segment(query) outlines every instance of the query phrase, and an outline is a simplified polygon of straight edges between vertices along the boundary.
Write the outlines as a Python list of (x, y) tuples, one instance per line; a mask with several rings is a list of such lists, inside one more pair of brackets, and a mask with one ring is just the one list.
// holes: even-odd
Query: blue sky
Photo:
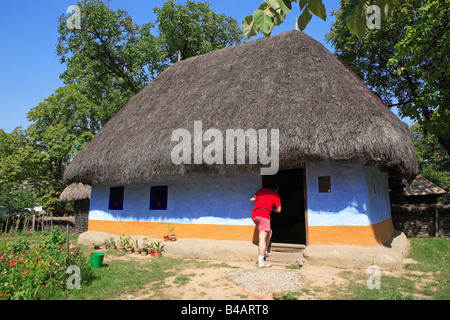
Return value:
[[(57, 32), (57, 18), (64, 13), (70, 5), (76, 4), (76, 0), (23, 0), (21, 1), (2, 1), (0, 25), (0, 41), (1, 45), (0, 56), (0, 129), (10, 132), (16, 127), (20, 126), (24, 128), (29, 125), (26, 116), (27, 112), (53, 93), (59, 87), (64, 85), (58, 76), (64, 71), (64, 65), (60, 64), (59, 59), (56, 54)], [(154, 22), (156, 18), (152, 8), (162, 6), (167, 0), (113, 0), (109, 3), (112, 10), (123, 9), (129, 12), (135, 22), (139, 23)], [(210, 0), (212, 8), (218, 13), (223, 13), (233, 17), (240, 23), (244, 17), (252, 13), (264, 1), (260, 0), (230, 0), (224, 1)], [(339, 7), (339, 0), (324, 0), (327, 11), (327, 22), (314, 17), (304, 31), (310, 36), (320, 42), (333, 52), (333, 48), (324, 41), (325, 34), (329, 31), (334, 18), (329, 15), (330, 11)], [(295, 28), (295, 20), (299, 13), (299, 8), (295, 3), (293, 10), (287, 17), (283, 24), (275, 28), (272, 34), (277, 34)]]

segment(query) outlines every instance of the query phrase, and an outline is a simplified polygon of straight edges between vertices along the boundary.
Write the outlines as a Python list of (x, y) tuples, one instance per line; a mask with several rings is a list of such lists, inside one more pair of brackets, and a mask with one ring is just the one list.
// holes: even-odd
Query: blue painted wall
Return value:
[[(94, 220), (185, 223), (239, 225), (254, 225), (250, 217), (253, 205), (249, 200), (250, 196), (261, 187), (261, 177), (258, 171), (254, 173), (239, 173), (216, 176), (204, 174), (185, 175), (169, 179), (166, 183), (137, 184), (125, 186), (124, 204), (123, 210), (108, 210), (110, 186), (100, 185), (93, 185), (92, 189), (89, 219)], [(354, 163), (335, 162), (331, 163), (323, 162), (307, 162), (306, 171), (308, 218), (308, 226), (363, 226), (377, 223), (391, 218), (388, 188), (388, 174), (380, 171), (377, 166), (364, 166)], [(150, 190), (151, 185), (168, 185), (168, 203), (167, 210), (149, 210)], [(331, 193), (322, 193), (318, 192), (318, 176), (331, 176)]]
[[(307, 197), (308, 215), (308, 225), (313, 226), (363, 226), (377, 223), (391, 218), (388, 189), (388, 174), (385, 172), (381, 172), (377, 166), (363, 166), (357, 163), (333, 162), (307, 162), (306, 167)], [(319, 193), (318, 188), (318, 176), (331, 176), (331, 193)]]
[[(258, 171), (254, 173), (240, 173), (216, 176), (205, 174), (186, 175), (168, 179), (166, 183), (125, 185), (123, 210), (108, 210), (110, 186), (100, 185), (93, 185), (92, 188), (89, 219), (94, 220), (157, 222), (242, 225), (254, 225), (250, 217), (253, 206), (249, 199), (261, 186), (261, 177)], [(168, 185), (168, 203), (167, 210), (149, 210), (150, 192), (150, 187), (156, 185)]]

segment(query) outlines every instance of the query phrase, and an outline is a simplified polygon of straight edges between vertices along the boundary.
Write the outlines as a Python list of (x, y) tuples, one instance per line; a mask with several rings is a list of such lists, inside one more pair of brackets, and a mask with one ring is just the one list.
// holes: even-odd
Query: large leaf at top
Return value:
[(250, 16), (245, 17), (242, 23), (242, 27), (244, 35), (249, 39), (249, 38), (258, 34), (259, 30), (255, 23), (252, 15), (248, 15)]
[(299, 3), (300, 10), (301, 10), (308, 4), (308, 0), (300, 0)]
[[(322, 2), (322, 0), (309, 0), (308, 2), (308, 6), (311, 12), (318, 17), (325, 21), (326, 19), (326, 10), (324, 5)], [(359, 1), (362, 2), (362, 1), (363, 0)]]
[(279, 5), (281, 9), (283, 14), (285, 14), (289, 13), (292, 9), (291, 1), (289, 0), (276, 0), (276, 1)]
[(298, 19), (298, 26), (301, 31), (305, 30), (305, 29), (307, 25), (310, 21), (312, 17), (312, 14), (307, 5)]
[[(270, 34), (274, 26), (274, 19), (269, 9), (263, 10), (259, 9), (264, 6), (260, 6), (260, 8), (256, 10), (253, 14), (254, 21), (256, 25), (261, 31), (265, 36), (271, 35)], [(270, 14), (270, 15), (266, 14), (266, 12)]]

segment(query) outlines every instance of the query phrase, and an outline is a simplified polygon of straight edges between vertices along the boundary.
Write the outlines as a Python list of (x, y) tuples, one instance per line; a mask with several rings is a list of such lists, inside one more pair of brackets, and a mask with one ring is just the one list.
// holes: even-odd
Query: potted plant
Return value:
[(124, 234), (123, 233), (121, 237), (120, 235), (118, 246), (119, 244), (119, 251), (124, 251), (126, 249), (126, 245), (125, 241), (126, 242)]
[(137, 239), (133, 242), (135, 243), (134, 253), (137, 255), (141, 254), (140, 253), (140, 249), (138, 244), (138, 240)]
[(116, 244), (114, 238), (110, 238), (109, 241), (109, 243), (108, 244), (111, 249), (116, 249)]
[(151, 243), (147, 238), (144, 238), (143, 241), (142, 248), (140, 250), (142, 256), (144, 256), (148, 255), (149, 250)]
[(109, 244), (109, 240), (107, 239), (105, 239), (103, 243), (101, 248), (104, 250), (107, 250)]
[(125, 238), (125, 243), (127, 254), (129, 254), (133, 253), (133, 248), (131, 236), (130, 238), (129, 236)]
[(161, 241), (158, 241), (153, 243), (154, 245), (154, 256), (159, 256), (163, 250), (164, 244), (163, 246)]
[(149, 246), (148, 250), (151, 256), (155, 256), (155, 244), (154, 242), (150, 242), (149, 245)]
[(177, 239), (176, 240), (176, 235), (174, 233), (174, 229), (169, 223), (168, 228), (168, 233), (170, 241), (176, 241)]

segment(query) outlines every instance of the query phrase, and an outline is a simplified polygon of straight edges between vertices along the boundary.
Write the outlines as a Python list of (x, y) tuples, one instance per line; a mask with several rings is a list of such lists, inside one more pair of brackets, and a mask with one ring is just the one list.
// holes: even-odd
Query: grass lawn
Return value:
[(410, 240), (411, 247), (408, 257), (412, 263), (406, 263), (402, 271), (390, 272), (381, 270), (380, 284), (380, 288), (368, 289), (367, 284), (368, 275), (363, 271), (341, 271), (341, 277), (348, 279), (348, 285), (344, 286), (333, 286), (328, 292), (330, 299), (347, 300), (349, 299), (356, 300), (450, 300), (450, 267), (448, 254), (450, 253), (450, 238), (413, 238), (408, 240)]
[[(450, 268), (448, 256), (450, 249), (450, 238), (418, 238), (410, 239), (411, 247), (408, 258), (412, 259), (410, 263), (406, 264), (404, 270), (397, 272), (381, 271), (380, 289), (368, 289), (366, 283), (368, 276), (364, 271), (342, 271), (341, 276), (349, 280), (346, 286), (335, 286), (328, 289), (328, 299), (349, 300), (417, 300), (421, 299), (444, 300), (450, 299)], [(203, 268), (210, 267), (207, 263), (194, 260), (187, 260), (163, 257), (155, 259), (142, 260), (133, 264), (125, 260), (113, 259), (107, 267), (95, 270), (95, 278), (90, 285), (82, 290), (76, 290), (66, 291), (65, 295), (61, 295), (58, 299), (107, 299), (126, 298), (128, 293), (132, 294), (140, 290), (151, 292), (150, 299), (164, 299), (164, 280), (168, 277), (176, 276), (175, 283), (182, 285), (189, 281), (188, 277), (179, 274), (183, 269), (195, 267)], [(314, 289), (305, 288), (300, 292), (295, 292), (275, 294), (273, 298), (282, 299), (297, 299), (304, 295), (314, 298)], [(115, 255), (119, 258), (127, 254), (112, 251), (107, 253)]]
[[(448, 256), (450, 249), (450, 238), (414, 238), (410, 240), (411, 248), (408, 256), (410, 263), (406, 264), (403, 270), (394, 272), (381, 271), (380, 289), (368, 289), (366, 283), (368, 276), (363, 270), (344, 270), (340, 272), (340, 276), (348, 280), (344, 285), (332, 285), (326, 288), (307, 287), (299, 292), (275, 293), (273, 298), (282, 300), (303, 299), (337, 299), (342, 300), (353, 299), (376, 300), (417, 300), (421, 299), (444, 300), (450, 300), (450, 268)], [(167, 299), (163, 292), (168, 288), (165, 282), (166, 278), (171, 277), (175, 279), (173, 283), (180, 289), (191, 280), (189, 275), (182, 274), (182, 270), (199, 268), (228, 267), (225, 263), (218, 265), (211, 262), (204, 262), (191, 259), (180, 259), (165, 257), (141, 257), (144, 259), (130, 259), (125, 252), (120, 252), (116, 250), (106, 250), (107, 257), (104, 267), (92, 270), (89, 280), (83, 284), (81, 289), (63, 290), (55, 292), (47, 298), (54, 300), (85, 300), (126, 299), (139, 293), (145, 293), (145, 299)], [(19, 234), (15, 236), (5, 235), (1, 237), (0, 241), (19, 242), (23, 235)], [(24, 235), (29, 241), (38, 243), (42, 238), (42, 233), (35, 236)], [(86, 255), (97, 250), (81, 246), (81, 250)], [(71, 243), (76, 243), (77, 236), (71, 235), (70, 239)], [(321, 291), (326, 291), (325, 294), (317, 294)], [(242, 294), (242, 300), (247, 297)]]

